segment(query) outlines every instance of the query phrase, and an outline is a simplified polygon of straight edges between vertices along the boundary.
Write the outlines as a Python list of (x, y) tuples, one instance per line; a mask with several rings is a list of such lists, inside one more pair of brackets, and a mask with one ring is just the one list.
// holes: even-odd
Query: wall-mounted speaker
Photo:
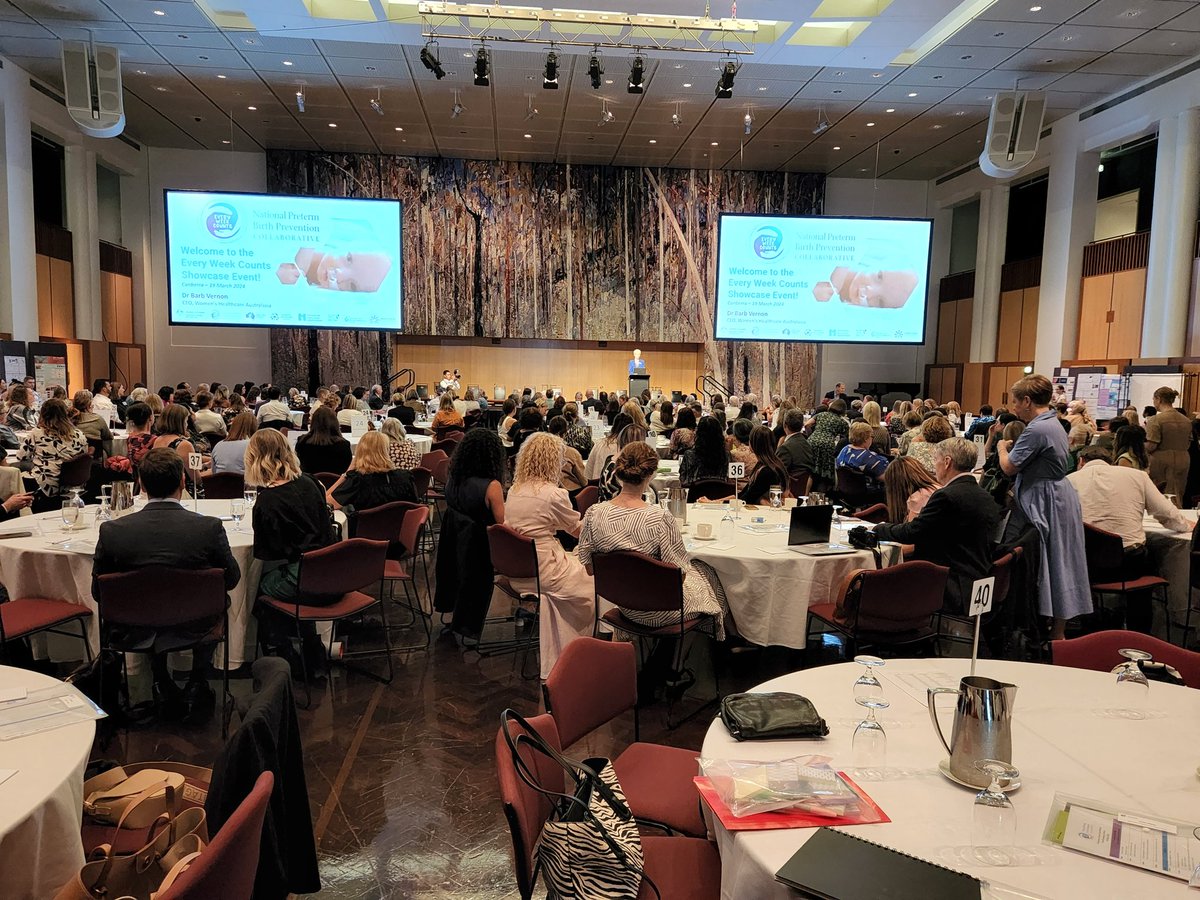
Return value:
[(122, 133), (125, 123), (119, 50), (115, 46), (68, 40), (62, 44), (63, 71), (67, 110), (83, 133), (96, 137), (114, 137)]
[(1017, 174), (1034, 159), (1041, 134), (1045, 105), (1045, 95), (1040, 92), (997, 92), (993, 99), (984, 148), (979, 159), (980, 168), (987, 175), (997, 178), (1008, 178)]

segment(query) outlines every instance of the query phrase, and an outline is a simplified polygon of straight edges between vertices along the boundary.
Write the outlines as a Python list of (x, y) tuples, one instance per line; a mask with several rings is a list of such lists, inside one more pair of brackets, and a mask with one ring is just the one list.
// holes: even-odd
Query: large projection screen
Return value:
[(174, 325), (217, 325), (392, 330), (402, 329), (401, 205), (398, 201), (166, 190), (165, 201), (170, 322)]
[(716, 339), (837, 343), (924, 344), (932, 227), (930, 219), (803, 217), (721, 213), (718, 226), (717, 286), (714, 331)]

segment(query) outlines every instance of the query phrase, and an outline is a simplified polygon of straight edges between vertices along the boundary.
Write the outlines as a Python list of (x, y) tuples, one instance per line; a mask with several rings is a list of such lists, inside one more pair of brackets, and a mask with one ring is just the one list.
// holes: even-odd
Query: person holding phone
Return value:
[(439, 394), (449, 390), (457, 394), (460, 390), (459, 369), (453, 369), (453, 375), (451, 375), (451, 370), (447, 369), (442, 371), (442, 378), (439, 384)]

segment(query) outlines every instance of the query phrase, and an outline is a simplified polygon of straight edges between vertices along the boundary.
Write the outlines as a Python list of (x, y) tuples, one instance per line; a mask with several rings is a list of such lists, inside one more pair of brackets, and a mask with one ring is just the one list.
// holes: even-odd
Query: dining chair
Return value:
[(202, 476), (201, 481), (204, 499), (217, 500), (226, 500), (241, 499), (244, 495), (244, 477), (241, 473), (233, 472), (223, 472)]
[(1136, 649), (1150, 653), (1154, 661), (1165, 663), (1176, 668), (1189, 688), (1200, 688), (1200, 653), (1181, 648), (1176, 645), (1143, 633), (1124, 630), (1108, 630), (1094, 633), (1076, 638), (1051, 641), (1051, 664), (1108, 672), (1127, 660), (1118, 653), (1122, 649)]
[[(487, 617), (483, 624), (519, 623), (527, 633), (525, 638), (515, 637), (511, 640), (475, 641), (469, 643), (470, 648), (484, 655), (525, 650), (522, 671), (534, 647), (542, 598), (539, 565), (535, 541), (504, 524), (494, 524), (487, 527), (488, 544), (494, 576), (493, 585), (517, 602), (512, 616)], [(533, 590), (522, 590), (514, 585), (513, 581), (533, 581)], [(522, 603), (532, 604), (533, 611), (524, 610)]]
[(336, 473), (326, 472), (319, 472), (311, 476), (318, 481), (325, 490), (331, 489), (342, 475)]
[(590, 484), (586, 486), (575, 495), (574, 502), (581, 519), (586, 514), (587, 510), (599, 500), (599, 492), (597, 487)]
[(59, 480), (60, 490), (64, 494), (69, 488), (86, 487), (91, 477), (93, 462), (93, 458), (85, 453), (64, 462), (61, 467)]
[(707, 479), (694, 482), (688, 487), (687, 502), (694, 503), (701, 499), (720, 500), (733, 497), (735, 492), (733, 483), (723, 480)]
[[(370, 509), (358, 511), (354, 537), (388, 541), (389, 548), (380, 583), (380, 597), (383, 598), (383, 586), (390, 587), (389, 598), (396, 603), (394, 588), (397, 582), (402, 583), (405, 591), (405, 606), (412, 615), (412, 621), (395, 627), (406, 628), (420, 620), (427, 639), (420, 645), (392, 648), (396, 650), (426, 648), (432, 635), (415, 582), (415, 563), (420, 553), (420, 534), (428, 516), (428, 508), (424, 505), (403, 501), (395, 501)], [(426, 584), (428, 587), (428, 574), (426, 569)], [(411, 567), (404, 563), (411, 560)]]
[(887, 521), (888, 513), (885, 503), (876, 503), (851, 514), (853, 518), (874, 524), (882, 523)]
[[(983, 616), (981, 628), (986, 631), (1010, 620), (1006, 609), (1013, 573), (1025, 549), (1018, 545), (994, 560), (989, 575), (995, 579), (992, 592), (991, 610)], [(967, 610), (952, 612), (943, 607), (938, 614), (936, 625), (938, 642), (945, 640), (963, 643), (973, 643), (974, 618), (966, 614)], [(958, 626), (955, 628), (947, 628), (947, 623)]]
[[(86, 623), (92, 616), (91, 610), (82, 605), (59, 599), (27, 598), (13, 598), (0, 603), (0, 661), (7, 658), (6, 647), (8, 643), (26, 639), (43, 632), (79, 637), (83, 642), (86, 658), (90, 663), (92, 654)], [(63, 626), (72, 621), (79, 622), (79, 635), (59, 630)]]
[(1119, 595), (1127, 604), (1129, 595), (1134, 594), (1149, 593), (1152, 599), (1161, 599), (1165, 612), (1165, 629), (1167, 641), (1171, 642), (1171, 619), (1167, 594), (1169, 582), (1160, 576), (1148, 575), (1132, 578), (1128, 577), (1124, 563), (1124, 551), (1121, 536), (1084, 522), (1085, 555), (1091, 592), (1100, 597), (1107, 595)]

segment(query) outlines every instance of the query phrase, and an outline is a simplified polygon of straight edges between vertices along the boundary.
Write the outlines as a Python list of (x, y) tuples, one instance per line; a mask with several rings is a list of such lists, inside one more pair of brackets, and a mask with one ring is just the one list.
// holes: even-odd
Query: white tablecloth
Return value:
[[(83, 774), (95, 734), (95, 722), (87, 721), (9, 741), (0, 741), (0, 769), (15, 769), (17, 773), (0, 783), (0, 894), (7, 900), (44, 900), (55, 895), (84, 862), (80, 830), (83, 796)], [(57, 683), (54, 678), (21, 669), (0, 666), (0, 689), (19, 687), (35, 690)]]
[[(890, 660), (878, 673), (891, 707), (879, 714), (887, 735), (885, 779), (857, 781), (893, 821), (888, 824), (849, 827), (854, 834), (975, 875), (1051, 898), (1087, 898), (1091, 900), (1190, 896), (1184, 883), (1040, 843), (1040, 837), (1056, 790), (1111, 804), (1141, 815), (1200, 820), (1200, 783), (1195, 770), (1200, 757), (1200, 690), (1152, 683), (1148, 705), (1158, 716), (1139, 721), (1106, 717), (1102, 711), (1112, 707), (1112, 674), (1026, 663), (981, 660), (976, 673), (1017, 684), (1013, 726), (1013, 764), (1021, 771), (1021, 788), (1010, 795), (1018, 818), (1016, 845), (1024, 864), (1013, 867), (979, 866), (969, 855), (974, 790), (960, 787), (937, 774), (937, 763), (947, 756), (929, 721), (922, 685), (900, 680), (917, 674), (940, 674), (936, 681), (952, 688), (969, 669), (969, 659)], [(849, 663), (801, 671), (765, 683), (753, 690), (798, 692), (809, 698), (829, 724), (830, 734), (824, 741), (735, 743), (718, 720), (710, 728), (702, 748), (705, 757), (771, 760), (812, 753), (833, 756), (832, 765), (844, 770), (852, 766), (851, 736), (863, 712), (853, 701), (852, 684), (862, 667)], [(722, 897), (728, 900), (786, 900), (796, 895), (774, 880), (774, 874), (814, 831), (808, 829), (731, 833), (712, 820), (722, 859)], [(938, 706), (947, 735), (954, 719), (951, 700), (943, 697)]]
[[(749, 642), (763, 646), (774, 645), (804, 649), (808, 607), (833, 601), (844, 577), (854, 569), (875, 567), (873, 555), (865, 550), (843, 555), (816, 557), (787, 550), (787, 526), (791, 511), (768, 508), (743, 509), (736, 524), (732, 546), (718, 538), (710, 542), (696, 540), (696, 523), (710, 523), (716, 536), (727, 507), (720, 504), (692, 504), (688, 510), (688, 526), (683, 535), (690, 556), (711, 565), (719, 576), (740, 634)], [(762, 534), (745, 530), (756, 516), (762, 516), (768, 525), (783, 526), (782, 530)], [(860, 522), (844, 519), (846, 529), (834, 528), (833, 538), (845, 543), (845, 530)]]
[(680, 460), (662, 459), (659, 465), (658, 471), (651, 482), (651, 486), (657, 491), (661, 491), (667, 488), (680, 486), (679, 478)]
[[(1147, 515), (1144, 524), (1147, 547), (1157, 573), (1170, 582), (1167, 590), (1172, 626), (1181, 628), (1185, 620), (1190, 591), (1190, 563), (1192, 532), (1181, 533), (1168, 530)], [(1166, 639), (1165, 622), (1160, 604), (1153, 605), (1154, 617), (1153, 634)], [(1198, 510), (1181, 510), (1181, 514), (1190, 521), (1196, 521)], [(1180, 632), (1173, 632), (1172, 636), (1177, 644), (1181, 641)], [(1198, 619), (1198, 615), (1193, 615), (1193, 627)]]

